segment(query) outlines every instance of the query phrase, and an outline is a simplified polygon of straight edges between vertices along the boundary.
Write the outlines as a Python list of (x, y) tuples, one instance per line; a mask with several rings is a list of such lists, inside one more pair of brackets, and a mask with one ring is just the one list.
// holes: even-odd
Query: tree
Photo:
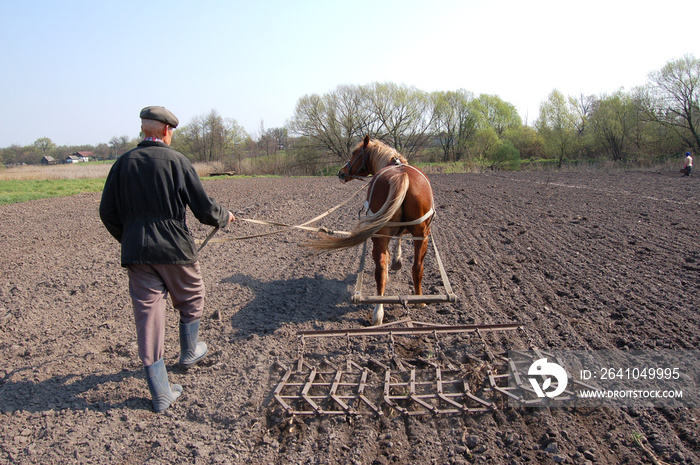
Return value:
[(109, 142), (109, 144), (113, 149), (112, 153), (110, 157), (112, 158), (116, 158), (120, 155), (125, 152), (127, 147), (129, 144), (129, 136), (123, 135), (119, 137), (113, 137)]
[(630, 94), (635, 110), (634, 126), (630, 134), (635, 149), (638, 153), (638, 157), (644, 157), (650, 162), (668, 157), (670, 155), (684, 153), (688, 148), (688, 144), (680, 137), (672, 126), (660, 123), (649, 117), (649, 110), (648, 87), (644, 86), (633, 90)]
[(265, 129), (263, 121), (260, 121), (260, 136), (257, 144), (260, 152), (266, 155), (274, 154), (286, 148), (287, 144), (287, 128), (277, 128)]
[(523, 125), (518, 128), (508, 130), (504, 135), (505, 139), (511, 142), (517, 150), (522, 158), (535, 159), (542, 158), (544, 155), (544, 146), (545, 144), (542, 136), (533, 128), (529, 126)]
[(632, 141), (632, 132), (635, 128), (636, 112), (636, 106), (632, 98), (621, 91), (619, 91), (610, 96), (605, 96), (597, 100), (593, 105), (590, 119), (597, 144), (615, 161), (621, 161), (625, 159), (629, 152), (627, 148)]
[(686, 144), (696, 150), (700, 150), (700, 61), (690, 54), (682, 58), (668, 63), (660, 70), (650, 73), (649, 80), (643, 100), (646, 116), (651, 120), (673, 129)]
[(593, 106), (597, 99), (594, 95), (585, 96), (581, 94), (578, 99), (569, 99), (573, 110), (577, 117), (575, 123), (576, 129), (579, 135), (583, 137), (587, 132), (589, 120), (593, 107)]
[(472, 93), (461, 89), (457, 91), (436, 92), (431, 95), (433, 102), (432, 132), (437, 139), (441, 149), (443, 161), (459, 161), (466, 153), (468, 144), (475, 134), (477, 127), (477, 118), (470, 104), (474, 97)]
[(496, 169), (517, 170), (520, 166), (520, 154), (513, 144), (507, 140), (500, 140), (498, 143), (491, 147), (485, 155), (490, 164), (492, 170)]
[(316, 94), (301, 96), (296, 105), (294, 115), (289, 123), (289, 127), (292, 132), (299, 136), (305, 137), (314, 142), (323, 150), (342, 160), (346, 160), (357, 140), (369, 131), (372, 124), (370, 119), (362, 89), (358, 86), (339, 86), (334, 92), (321, 95)]
[(40, 152), (43, 157), (56, 148), (56, 145), (50, 138), (44, 137), (38, 139), (34, 141), (33, 146)]
[(212, 110), (207, 114), (194, 117), (191, 122), (176, 130), (173, 138), (172, 147), (196, 161), (209, 162), (219, 162), (225, 165), (232, 158), (237, 160), (237, 152), (242, 151), (242, 146), (248, 138), (246, 131), (233, 118), (223, 118), (216, 110)]
[(295, 138), (290, 140), (290, 146), (287, 152), (291, 155), (292, 167), (296, 173), (306, 175), (315, 175), (323, 172), (337, 174), (337, 159), (335, 156), (319, 151), (316, 143), (307, 137)]
[(109, 156), (110, 150), (108, 145), (104, 143), (100, 143), (91, 150), (95, 155), (97, 157), (100, 159), (107, 159)]
[(204, 116), (204, 130), (205, 134), (204, 143), (204, 147), (205, 161), (218, 161), (222, 163), (225, 155), (228, 143), (228, 133), (222, 116), (214, 109), (210, 113)]
[(3, 164), (11, 164), (18, 163), (20, 160), (24, 150), (24, 148), (16, 144), (14, 144), (1, 150), (1, 160)]
[(427, 93), (418, 90), (413, 87), (400, 86), (393, 83), (375, 83), (367, 87), (372, 122), (376, 121), (378, 125), (378, 138), (389, 144), (409, 159), (424, 146), (428, 136), (428, 131), (431, 126), (434, 113), (431, 109), (431, 101)]
[(472, 158), (477, 158), (488, 159), (490, 153), (491, 153), (501, 145), (501, 141), (494, 128), (489, 126), (485, 128), (477, 130), (474, 135), (473, 139), (469, 141), (468, 148), (468, 155)]
[(496, 95), (482, 94), (472, 103), (474, 112), (480, 116), (479, 121), (480, 129), (484, 129), (489, 126), (493, 129), (500, 138), (506, 130), (516, 128), (522, 125), (522, 121), (514, 105), (506, 102)]
[(546, 150), (558, 159), (558, 166), (561, 167), (565, 156), (575, 150), (577, 139), (577, 115), (575, 111), (576, 101), (570, 98), (567, 99), (561, 92), (555, 89), (540, 106), (540, 114), (536, 126), (544, 138)]

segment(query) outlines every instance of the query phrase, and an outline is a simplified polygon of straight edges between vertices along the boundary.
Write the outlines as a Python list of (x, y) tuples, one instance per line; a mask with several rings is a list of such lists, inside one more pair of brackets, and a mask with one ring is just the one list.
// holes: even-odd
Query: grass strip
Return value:
[(105, 179), (101, 178), (92, 179), (86, 178), (84, 179), (66, 179), (44, 180), (12, 180), (0, 181), (0, 205), (10, 204), (43, 198), (63, 197), (83, 193), (101, 192), (104, 186)]

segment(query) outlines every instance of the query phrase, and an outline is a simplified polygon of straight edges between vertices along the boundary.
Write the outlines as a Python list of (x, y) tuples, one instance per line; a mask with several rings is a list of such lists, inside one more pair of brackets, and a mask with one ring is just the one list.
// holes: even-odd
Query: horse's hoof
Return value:
[(381, 325), (383, 321), (384, 313), (383, 305), (382, 304), (378, 304), (375, 308), (373, 313), (372, 324), (374, 326)]
[(402, 267), (402, 262), (398, 261), (400, 262), (392, 262), (390, 269), (393, 271), (397, 271), (401, 269)]

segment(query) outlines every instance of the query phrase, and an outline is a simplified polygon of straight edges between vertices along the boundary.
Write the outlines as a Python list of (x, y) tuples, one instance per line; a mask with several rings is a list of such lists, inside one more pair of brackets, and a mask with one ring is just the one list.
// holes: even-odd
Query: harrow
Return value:
[[(275, 400), (288, 415), (374, 415), (381, 416), (397, 414), (409, 416), (432, 414), (477, 414), (497, 410), (508, 404), (520, 406), (540, 406), (566, 402), (574, 397), (570, 391), (554, 400), (538, 398), (526, 378), (527, 368), (537, 357), (553, 359), (550, 353), (540, 351), (514, 352), (518, 356), (511, 357), (506, 353), (493, 354), (488, 348), (483, 335), (488, 332), (524, 330), (521, 324), (466, 325), (448, 326), (431, 324), (406, 319), (375, 327), (334, 330), (302, 331), (297, 334), (299, 346), (298, 357), (290, 363), (275, 361), (283, 374), (273, 393)], [(326, 356), (319, 358), (305, 353), (307, 340), (325, 338), (346, 338), (350, 348), (350, 338), (381, 336), (389, 339), (389, 351), (383, 356), (358, 357), (349, 351), (333, 360)], [(435, 351), (429, 356), (401, 358), (395, 349), (396, 337), (433, 336)], [(442, 350), (439, 337), (464, 333), (479, 336), (483, 352), (477, 355), (451, 349), (452, 359)]]

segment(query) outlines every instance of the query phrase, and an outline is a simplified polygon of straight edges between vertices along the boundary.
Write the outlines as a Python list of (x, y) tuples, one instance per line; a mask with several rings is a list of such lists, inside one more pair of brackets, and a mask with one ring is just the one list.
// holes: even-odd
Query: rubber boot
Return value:
[(159, 413), (167, 409), (182, 393), (182, 386), (175, 384), (170, 384), (168, 378), (167, 371), (163, 359), (161, 359), (149, 366), (145, 367), (146, 376), (148, 385), (152, 398), (152, 403), (155, 411)]
[(206, 343), (202, 342), (198, 342), (198, 337), (200, 320), (197, 320), (191, 323), (185, 324), (181, 322), (179, 328), (181, 352), (179, 362), (182, 367), (188, 368), (204, 358), (208, 350)]

